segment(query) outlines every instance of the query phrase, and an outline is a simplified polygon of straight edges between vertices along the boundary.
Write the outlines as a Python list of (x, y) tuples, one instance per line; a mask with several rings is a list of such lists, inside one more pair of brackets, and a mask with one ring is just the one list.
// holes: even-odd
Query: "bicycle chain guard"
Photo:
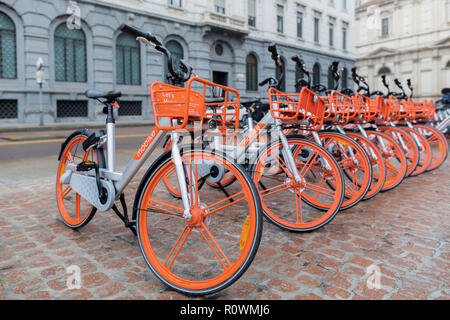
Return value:
[(72, 172), (70, 179), (70, 185), (74, 191), (90, 203), (100, 211), (106, 211), (112, 208), (114, 204), (115, 196), (115, 189), (112, 182), (105, 180), (101, 179), (100, 181), (103, 189), (106, 190), (106, 200), (103, 204), (99, 198), (99, 193), (97, 185), (96, 178), (85, 174), (81, 174), (76, 172)]

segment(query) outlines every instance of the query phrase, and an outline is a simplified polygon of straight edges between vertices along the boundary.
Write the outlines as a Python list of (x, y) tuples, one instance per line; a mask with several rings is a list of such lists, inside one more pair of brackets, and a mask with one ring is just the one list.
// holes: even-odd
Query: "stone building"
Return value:
[(368, 79), (372, 89), (386, 91), (380, 80), (380, 74), (387, 74), (391, 79), (392, 89), (399, 90), (393, 83), (393, 79), (397, 78), (404, 83), (408, 77), (412, 79), (416, 97), (437, 98), (441, 95), (442, 88), (450, 86), (450, 0), (367, 0), (358, 2), (355, 11), (355, 51), (357, 63), (360, 73)]
[(120, 33), (118, 27), (125, 22), (140, 29), (152, 32), (168, 47), (177, 58), (184, 58), (192, 65), (197, 75), (238, 89), (243, 97), (265, 96), (265, 88), (260, 88), (257, 82), (275, 74), (275, 67), (266, 48), (272, 42), (277, 43), (286, 68), (286, 90), (293, 91), (295, 80), (302, 76), (290, 58), (299, 54), (314, 73), (315, 82), (328, 83), (328, 67), (333, 60), (339, 60), (347, 72), (346, 82), (350, 82), (349, 71), (354, 65), (353, 27), (354, 13), (353, 0), (247, 0), (76, 0), (1, 0), (0, 5), (0, 123), (39, 123), (39, 87), (36, 81), (36, 60), (41, 57), (44, 63), (43, 105), (46, 123), (72, 122), (98, 122), (104, 119), (99, 106), (84, 96), (85, 90), (93, 88), (101, 90), (119, 89), (123, 92), (118, 118), (127, 121), (152, 120), (148, 86), (155, 81), (164, 81), (166, 70), (163, 56), (152, 48), (137, 42), (134, 38)]

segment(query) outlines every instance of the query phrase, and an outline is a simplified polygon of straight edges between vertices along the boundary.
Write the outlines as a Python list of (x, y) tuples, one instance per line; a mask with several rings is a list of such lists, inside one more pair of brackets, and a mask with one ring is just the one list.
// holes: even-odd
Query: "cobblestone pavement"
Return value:
[[(347, 211), (341, 213), (326, 227), (312, 233), (296, 234), (283, 231), (264, 221), (264, 234), (257, 256), (249, 269), (239, 281), (224, 291), (207, 299), (450, 299), (450, 254), (449, 231), (450, 160), (436, 171), (405, 180), (397, 189), (382, 194)], [(54, 177), (0, 186), (0, 299), (185, 299), (185, 297), (164, 287), (146, 266), (135, 238), (112, 212), (98, 213), (88, 225), (76, 232), (63, 225), (56, 206)], [(81, 289), (69, 290), (66, 285), (68, 275), (65, 269), (72, 265), (80, 265), (82, 282)], [(369, 289), (367, 281), (370, 276), (366, 271), (369, 266), (378, 266), (381, 278), (381, 289)], [(128, 205), (132, 206), (133, 195), (139, 179), (138, 177), (127, 192)]]

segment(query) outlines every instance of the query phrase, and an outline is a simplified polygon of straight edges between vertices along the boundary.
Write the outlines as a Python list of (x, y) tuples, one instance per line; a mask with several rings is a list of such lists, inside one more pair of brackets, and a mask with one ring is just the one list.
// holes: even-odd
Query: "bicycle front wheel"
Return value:
[(338, 212), (344, 199), (344, 184), (341, 170), (337, 162), (325, 149), (313, 142), (298, 136), (287, 137), (301, 181), (296, 181), (294, 174), (287, 164), (287, 160), (283, 155), (283, 146), (281, 141), (275, 141), (262, 151), (250, 171), (260, 196), (264, 214), (267, 219), (279, 227), (290, 231), (303, 232), (316, 230), (330, 222)]
[[(183, 217), (184, 210), (182, 200), (171, 196), (166, 190), (167, 178), (172, 186), (178, 184), (176, 174), (167, 174), (176, 170), (172, 158), (167, 157), (148, 172), (141, 183), (137, 197), (137, 227), (140, 249), (149, 267), (162, 282), (176, 291), (189, 295), (203, 295), (215, 293), (226, 288), (238, 279), (251, 264), (259, 245), (262, 232), (262, 218), (260, 204), (256, 189), (245, 170), (223, 155), (203, 150), (190, 150), (182, 152), (182, 160), (186, 174), (190, 203), (190, 220)], [(201, 187), (209, 177), (224, 169), (232, 172), (237, 180), (230, 187), (217, 189)]]

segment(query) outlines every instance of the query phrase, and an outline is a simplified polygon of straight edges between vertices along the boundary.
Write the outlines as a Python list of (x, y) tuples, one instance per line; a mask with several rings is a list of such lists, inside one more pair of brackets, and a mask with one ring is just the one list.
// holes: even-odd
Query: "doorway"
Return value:
[(219, 85), (228, 86), (228, 72), (213, 71), (213, 82), (219, 84)]

